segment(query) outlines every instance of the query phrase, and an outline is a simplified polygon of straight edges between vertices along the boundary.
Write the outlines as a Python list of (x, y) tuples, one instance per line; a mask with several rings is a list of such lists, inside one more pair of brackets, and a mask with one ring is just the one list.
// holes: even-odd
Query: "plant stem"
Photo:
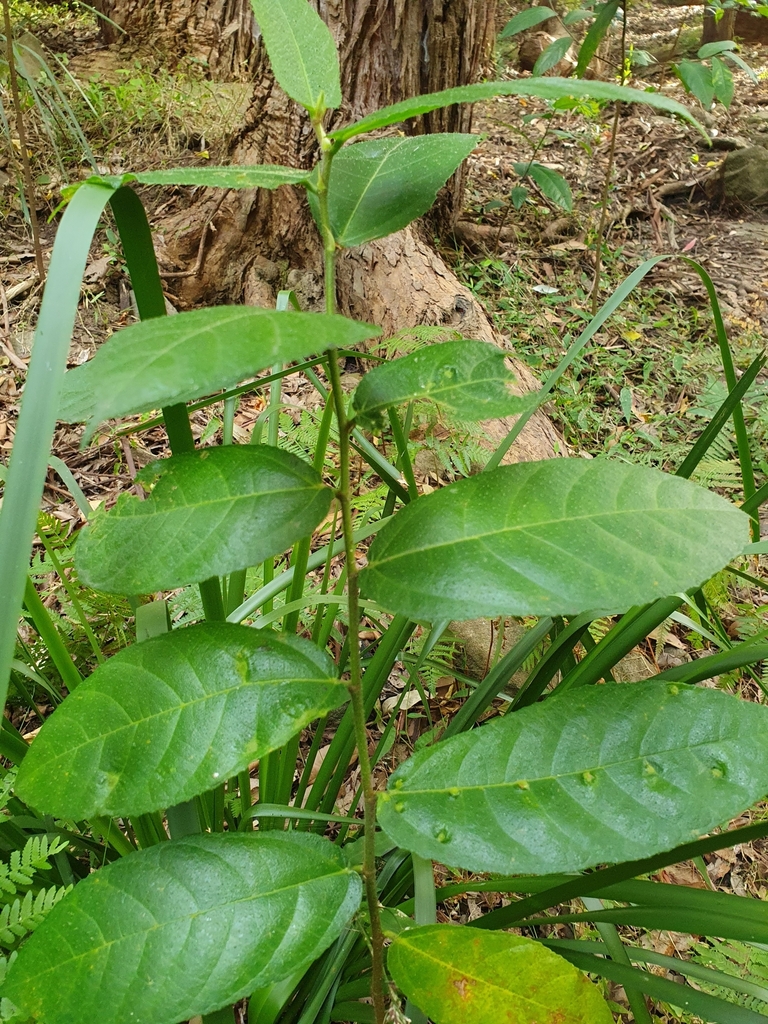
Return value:
[(9, 0), (3, 0), (3, 9), (9, 77), (17, 131), (19, 138), (21, 164), (32, 233), (36, 265), (39, 279), (42, 284), (45, 278), (45, 268), (40, 240), (37, 217), (35, 192), (29, 160), (23, 114), (18, 87), (10, 15)]
[[(621, 109), (621, 104), (617, 102), (615, 108), (608, 161), (601, 201), (601, 215), (596, 239), (595, 272), (591, 298), (591, 308), (592, 316), (596, 315), (598, 309), (602, 259), (602, 249), (605, 230), (607, 225), (610, 185), (614, 168), (616, 147)], [(625, 85), (627, 78), (626, 61), (627, 14), (628, 0), (623, 4), (623, 13), (621, 47), (621, 63), (620, 84)]]
[[(375, 828), (377, 800), (368, 748), (365, 707), (363, 699), (359, 633), (360, 616), (358, 578), (350, 488), (350, 437), (355, 423), (347, 417), (337, 352), (332, 348), (328, 354), (328, 367), (339, 433), (340, 461), (337, 495), (340, 504), (347, 571), (349, 672), (348, 688), (353, 717), (354, 733), (360, 769), (364, 803), (364, 829), (362, 874), (370, 921), (372, 952), (372, 970), (371, 993), (376, 1024), (384, 1024), (385, 1010), (383, 957), (384, 941), (379, 908), (375, 861)], [(327, 314), (336, 314), (336, 242), (330, 223), (328, 203), (328, 187), (334, 147), (326, 136), (319, 116), (312, 121), (322, 150), (317, 192), (324, 252), (325, 274), (325, 306)]]

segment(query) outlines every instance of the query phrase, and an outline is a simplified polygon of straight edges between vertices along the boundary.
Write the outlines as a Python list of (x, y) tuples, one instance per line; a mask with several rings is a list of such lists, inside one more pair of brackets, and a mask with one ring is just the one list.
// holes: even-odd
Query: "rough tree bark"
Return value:
[(240, 77), (246, 74), (255, 43), (255, 26), (250, 0), (93, 0), (95, 8), (111, 20), (101, 20), (100, 29), (103, 41), (112, 44), (126, 38), (151, 44), (175, 60), (184, 57), (191, 57), (205, 64), (213, 76), (221, 80)]
[(748, 10), (740, 9), (728, 9), (719, 21), (715, 20), (713, 9), (706, 7), (704, 13), (702, 43), (737, 39), (747, 43), (756, 44), (763, 44), (768, 43), (768, 17), (761, 15), (757, 15)]
[[(377, 108), (423, 92), (430, 92), (478, 80), (485, 68), (493, 38), (497, 0), (310, 0), (330, 27), (339, 47), (344, 106), (333, 115), (332, 125), (345, 123)], [(214, 299), (272, 305), (277, 290), (288, 285), (296, 290), (305, 308), (319, 308), (322, 289), (321, 248), (302, 190), (282, 187), (274, 192), (261, 191), (203, 195), (179, 215), (163, 223), (158, 254), (167, 271), (184, 270), (195, 264), (202, 231), (209, 231), (202, 274), (174, 281), (177, 299), (183, 307)], [(344, 254), (339, 262), (338, 299), (341, 312), (382, 325), (388, 333), (417, 324), (456, 324), (469, 336), (484, 337), (508, 347), (492, 330), (484, 313), (427, 241), (418, 226)], [(276, 86), (255, 24), (233, 31), (249, 35), (249, 56), (255, 91), (247, 116), (232, 142), (231, 161), (238, 163), (277, 163), (309, 168), (316, 157), (314, 138), (304, 112)], [(151, 25), (152, 43), (178, 54), (185, 45), (195, 52), (204, 44), (211, 68), (226, 64), (230, 37), (223, 39), (236, 14), (243, 23), (248, 0), (102, 0), (105, 11), (139, 39)], [(454, 106), (401, 126), (405, 132), (472, 131), (473, 110), (468, 106)], [(540, 416), (530, 423), (518, 445), (517, 458), (546, 458), (557, 448), (557, 436), (545, 417)], [(464, 174), (460, 172), (440, 197), (439, 222), (444, 226), (460, 211)], [(536, 384), (522, 365), (517, 374), (525, 387)], [(493, 428), (503, 436), (507, 426), (501, 422)], [(214, 28), (217, 17), (221, 31), (217, 45)]]

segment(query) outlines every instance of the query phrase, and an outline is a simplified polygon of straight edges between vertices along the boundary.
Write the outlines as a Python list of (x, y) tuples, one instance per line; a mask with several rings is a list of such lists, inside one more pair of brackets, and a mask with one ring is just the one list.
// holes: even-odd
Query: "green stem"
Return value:
[[(615, 962), (631, 966), (629, 957), (616, 928), (613, 924), (607, 923), (595, 922), (595, 926), (610, 956)], [(637, 990), (625, 986), (625, 990), (636, 1024), (652, 1024), (652, 1019), (647, 1007), (643, 993)], [(603, 901), (585, 896), (582, 901), (588, 910), (602, 910), (604, 906)]]
[(38, 594), (29, 576), (25, 585), (24, 604), (46, 648), (62, 678), (63, 682), (71, 693), (82, 681), (82, 678), (56, 628), (48, 612)]
[[(355, 742), (357, 747), (364, 801), (363, 878), (370, 921), (372, 950), (372, 969), (371, 992), (376, 1024), (384, 1024), (385, 1013), (383, 952), (384, 939), (380, 916), (375, 867), (375, 830), (377, 801), (368, 749), (365, 708), (363, 700), (359, 634), (359, 593), (350, 482), (350, 437), (354, 424), (347, 417), (337, 352), (332, 348), (328, 354), (328, 367), (339, 433), (340, 461), (337, 495), (341, 509), (347, 573), (348, 610), (349, 676), (347, 684), (353, 716)], [(333, 156), (332, 144), (326, 136), (319, 117), (312, 122), (320, 143), (321, 159), (317, 193), (325, 260), (325, 313), (333, 315), (336, 311), (336, 242), (330, 223), (328, 203), (328, 187)]]

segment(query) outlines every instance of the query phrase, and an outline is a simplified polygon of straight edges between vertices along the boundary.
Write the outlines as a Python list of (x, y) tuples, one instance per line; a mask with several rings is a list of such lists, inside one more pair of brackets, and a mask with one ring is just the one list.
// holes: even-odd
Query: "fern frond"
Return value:
[(54, 886), (48, 889), (42, 889), (35, 895), (30, 889), (21, 900), (17, 898), (13, 903), (5, 905), (0, 912), (0, 945), (10, 949), (17, 941), (36, 929), (59, 901), (71, 890), (72, 885), (58, 887)]
[(445, 326), (418, 325), (411, 328), (406, 328), (385, 340), (377, 347), (376, 354), (386, 359), (391, 359), (401, 355), (406, 355), (432, 344), (449, 341), (461, 340), (461, 333), (452, 328)]
[(13, 790), (18, 769), (14, 766), (6, 770), (0, 783), (0, 811), (5, 811), (8, 800)]
[(0, 863), (0, 900), (7, 898), (5, 894), (12, 897), (21, 889), (29, 888), (32, 884), (35, 872), (49, 870), (51, 866), (48, 860), (67, 847), (67, 842), (58, 837), (49, 842), (48, 837), (44, 835), (30, 837), (21, 851), (17, 850), (11, 852), (9, 863)]

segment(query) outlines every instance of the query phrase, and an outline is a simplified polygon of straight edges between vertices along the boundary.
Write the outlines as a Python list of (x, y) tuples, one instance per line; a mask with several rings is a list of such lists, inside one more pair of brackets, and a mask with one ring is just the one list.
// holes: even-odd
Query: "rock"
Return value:
[(728, 199), (737, 201), (748, 207), (768, 205), (768, 150), (758, 146), (753, 146), (746, 149), (737, 150), (728, 154), (721, 168), (721, 177), (724, 196)]
[[(473, 679), (482, 680), (487, 673), (489, 666), (509, 652), (525, 633), (525, 628), (515, 619), (492, 620), (485, 618), (481, 619), (451, 622), (450, 633), (461, 642), (462, 650), (455, 661), (457, 670)], [(513, 676), (506, 688), (507, 692), (516, 692), (528, 676), (528, 672), (522, 670)]]
[(635, 648), (613, 667), (612, 673), (615, 681), (624, 683), (640, 681), (650, 678), (655, 674), (655, 669), (639, 649)]

